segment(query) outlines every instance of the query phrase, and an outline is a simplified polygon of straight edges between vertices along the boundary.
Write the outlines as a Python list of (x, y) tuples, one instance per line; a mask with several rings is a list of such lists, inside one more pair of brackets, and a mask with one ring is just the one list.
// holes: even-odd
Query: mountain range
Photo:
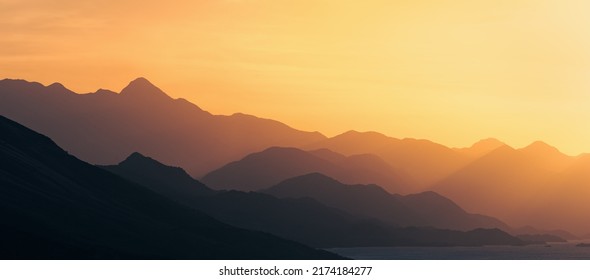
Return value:
[[(227, 116), (214, 115), (183, 99), (174, 99), (145, 79), (140, 78), (133, 81), (119, 93), (107, 90), (99, 90), (93, 93), (77, 94), (57, 83), (46, 86), (33, 82), (7, 79), (0, 81), (0, 113), (49, 137), (74, 156), (93, 164), (112, 165), (121, 162), (135, 151), (155, 158), (163, 164), (182, 168), (192, 177), (202, 179), (212, 190), (202, 187), (203, 192), (226, 189), (246, 191), (268, 189), (288, 179), (312, 173), (321, 173), (347, 185), (379, 185), (389, 194), (417, 194), (431, 191), (452, 202), (467, 213), (476, 213), (496, 218), (514, 228), (529, 226), (539, 229), (538, 233), (565, 230), (581, 236), (590, 233), (588, 200), (590, 196), (590, 155), (569, 156), (538, 140), (525, 148), (515, 149), (493, 138), (483, 140), (467, 148), (450, 148), (427, 140), (394, 138), (375, 132), (350, 131), (328, 138), (318, 133), (297, 130), (279, 122), (243, 114)], [(174, 192), (182, 192), (188, 185), (179, 182)]]
[(383, 160), (377, 156), (369, 154), (346, 156), (324, 149), (312, 151), (305, 151), (297, 148), (287, 147), (271, 147), (263, 151), (250, 154), (239, 161), (235, 161), (209, 173), (202, 178), (203, 182), (216, 189), (235, 189), (255, 191), (270, 187), (286, 179), (315, 172), (325, 174), (340, 181), (352, 184), (362, 183), (367, 184), (376, 183), (387, 187), (391, 191), (396, 189), (395, 193), (404, 192), (403, 188), (407, 186), (409, 178), (400, 172), (395, 170)]
[(512, 225), (533, 225), (538, 228), (551, 229), (563, 229), (580, 234), (590, 231), (590, 227), (583, 220), (590, 217), (587, 207), (581, 201), (590, 198), (590, 193), (586, 190), (590, 189), (589, 165), (584, 166), (585, 156), (577, 157), (570, 157), (563, 154), (553, 147), (541, 142), (536, 142), (524, 148), (518, 149), (503, 145), (475, 160), (462, 169), (433, 185), (431, 189), (450, 198), (469, 211), (475, 211), (488, 214), (501, 219)]
[(233, 160), (237, 160), (252, 152), (256, 152), (271, 146), (299, 146), (315, 142), (326, 138), (318, 132), (306, 132), (293, 129), (279, 122), (243, 114), (236, 114), (229, 116), (213, 115), (184, 99), (174, 99), (144, 78), (137, 78), (118, 93), (103, 89), (87, 94), (77, 94), (57, 83), (46, 86), (33, 82), (6, 79), (0, 81), (0, 114), (14, 120), (53, 139), (67, 151), (85, 161), (97, 164), (111, 164), (119, 162), (133, 152), (139, 152), (156, 157), (164, 163), (175, 166), (181, 166), (194, 176), (200, 176)]
[(467, 213), (453, 202), (433, 192), (427, 192), (403, 196), (389, 193), (377, 185), (346, 185), (319, 173), (313, 173), (286, 180), (262, 192), (281, 198), (300, 198), (309, 197), (329, 206), (344, 210), (350, 213), (356, 213), (366, 217), (374, 218), (401, 226), (406, 227), (410, 226), (442, 228), (460, 230), (470, 230), (478, 228), (495, 228), (508, 229), (507, 225), (496, 219), (489, 217)]
[(46, 137), (28, 129), (4, 117), (0, 117), (0, 184), (2, 192), (0, 199), (0, 259), (318, 259), (340, 259), (337, 255), (312, 248), (265, 233), (240, 229), (218, 221), (198, 211), (185, 207), (151, 191), (145, 187), (131, 182), (109, 172), (81, 161), (65, 152)]
[(306, 149), (326, 149), (349, 156), (352, 155), (369, 153), (380, 157), (397, 170), (405, 174), (409, 175), (412, 180), (407, 181), (411, 184), (405, 187), (410, 191), (418, 191), (425, 190), (434, 183), (444, 178), (468, 164), (471, 158), (442, 145), (426, 140), (405, 138), (407, 139), (399, 139), (391, 137), (375, 132), (365, 132), (349, 131), (342, 134), (329, 138), (324, 139), (303, 147)]
[[(189, 176), (181, 169), (167, 166), (135, 152), (118, 166), (102, 167), (90, 165), (68, 154), (48, 138), (6, 118), (0, 116), (0, 179), (3, 195), (0, 201), (0, 235), (2, 239), (0, 258), (5, 259), (341, 259), (338, 255), (312, 248), (265, 232), (278, 232), (293, 239), (305, 240), (309, 245), (358, 246), (441, 246), (524, 245), (524, 241), (497, 229), (479, 229), (468, 231), (458, 231), (430, 228), (400, 228), (375, 221), (358, 219), (339, 210), (325, 206), (310, 198), (298, 199), (280, 199), (266, 194), (211, 190)], [(231, 223), (258, 230), (241, 229), (210, 216), (214, 214)], [(145, 176), (137, 176), (137, 168), (145, 168)], [(139, 181), (152, 182), (144, 186)], [(128, 179), (115, 174), (129, 175)]]
[[(243, 228), (267, 232), (315, 247), (347, 247), (370, 246), (416, 246), (487, 245), (502, 244), (517, 245), (525, 243), (504, 232), (492, 228), (507, 227), (495, 219), (466, 213), (451, 202), (437, 195), (430, 193), (422, 195), (408, 196), (404, 202), (417, 209), (407, 207), (395, 198), (376, 201), (377, 206), (370, 209), (375, 211), (364, 211), (362, 206), (368, 204), (367, 199), (375, 198), (375, 188), (379, 190), (376, 195), (382, 195), (385, 191), (376, 186), (348, 186), (321, 174), (311, 174), (289, 179), (263, 193), (235, 191), (217, 191), (213, 194), (182, 195), (168, 191), (175, 188), (174, 182), (187, 180), (186, 173), (177, 172), (173, 173), (167, 171), (170, 167), (165, 166), (151, 158), (135, 153), (118, 165), (102, 167), (131, 180), (135, 180), (135, 172), (129, 170), (139, 170), (143, 166), (158, 166), (162, 172), (152, 169), (144, 174), (142, 180), (158, 182), (150, 185), (150, 189), (171, 199), (208, 214), (226, 223)], [(336, 201), (347, 201), (361, 207), (334, 204), (320, 196), (308, 195), (293, 196), (277, 194), (272, 191), (287, 185), (294, 190), (299, 189), (304, 192), (310, 187), (310, 183), (315, 187), (326, 190), (324, 195)], [(350, 198), (350, 188), (354, 188), (360, 199)], [(432, 203), (432, 209), (422, 209)], [(378, 210), (388, 211), (379, 215)], [(200, 184), (197, 180), (192, 179), (196, 184)], [(195, 193), (200, 193), (199, 189), (195, 189)]]

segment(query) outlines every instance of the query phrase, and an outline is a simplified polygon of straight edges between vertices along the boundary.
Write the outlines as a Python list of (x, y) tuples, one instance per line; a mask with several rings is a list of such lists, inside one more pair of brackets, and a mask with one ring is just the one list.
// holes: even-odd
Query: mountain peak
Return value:
[(470, 147), (473, 148), (487, 148), (494, 149), (504, 145), (506, 144), (495, 138), (485, 138), (487, 139), (483, 139), (475, 143)]
[(138, 152), (134, 152), (130, 154), (127, 159), (146, 159), (149, 157), (147, 157), (142, 154)]
[(133, 153), (129, 155), (126, 159), (121, 162), (120, 165), (132, 165), (150, 163), (159, 163), (159, 162), (138, 152), (133, 152)]
[(332, 139), (337, 139), (345, 141), (361, 141), (374, 144), (383, 141), (389, 141), (395, 139), (381, 133), (373, 131), (360, 132), (355, 130), (350, 130), (343, 133), (332, 137)]
[(454, 150), (475, 158), (482, 156), (491, 152), (499, 148), (507, 145), (497, 139), (493, 138), (486, 138), (474, 143), (471, 147), (467, 148), (454, 148)]
[(144, 170), (152, 170), (169, 169), (173, 169), (179, 171), (187, 176), (189, 176), (183, 169), (179, 167), (166, 165), (155, 159), (144, 155), (138, 152), (134, 152), (129, 155), (126, 159), (119, 163), (119, 166), (134, 167), (140, 168)]
[(308, 197), (318, 199), (315, 195), (326, 196), (337, 199), (336, 197), (349, 196), (349, 201), (355, 200), (360, 195), (370, 193), (380, 197), (389, 195), (389, 193), (377, 185), (373, 184), (366, 185), (362, 184), (345, 184), (321, 173), (317, 172), (307, 174), (287, 179), (264, 191), (272, 195), (276, 195), (279, 197), (284, 197), (295, 194), (296, 197)]
[(66, 89), (64, 85), (58, 82), (54, 82), (56, 83), (53, 83), (46, 87), (51, 88), (62, 90), (65, 90)]
[(560, 153), (560, 151), (556, 148), (544, 142), (540, 141), (535, 141), (529, 145), (519, 150), (527, 152), (550, 153)]
[(381, 133), (373, 131), (366, 131), (362, 132), (354, 130), (350, 130), (338, 135), (341, 136), (361, 136), (361, 135), (377, 137), (387, 137), (387, 136)]
[(94, 92), (94, 94), (105, 95), (114, 95), (118, 94), (110, 90), (101, 88), (99, 89), (98, 90)]
[(48, 91), (49, 92), (53, 94), (74, 94), (74, 92), (66, 88), (63, 84), (56, 82), (47, 86), (46, 88)]
[(166, 165), (150, 157), (145, 156), (138, 152), (133, 152), (123, 161), (117, 165), (105, 166), (101, 167), (130, 180), (146, 186), (159, 193), (170, 196), (187, 198), (213, 192), (208, 187), (193, 178), (182, 168)]
[(130, 82), (120, 93), (123, 96), (135, 96), (144, 98), (147, 97), (156, 97), (163, 98), (161, 97), (170, 98), (168, 95), (145, 78), (140, 77)]
[(292, 179), (298, 178), (296, 179), (301, 180), (306, 180), (320, 182), (327, 183), (325, 182), (333, 183), (337, 183), (341, 184), (340, 182), (335, 179), (332, 178), (319, 172), (314, 172), (306, 174), (293, 178)]
[(156, 160), (150, 157), (145, 156), (142, 154), (138, 152), (133, 152), (133, 153), (129, 155), (126, 159), (120, 162), (119, 165), (124, 166), (144, 166), (142, 167), (151, 166), (162, 166), (163, 164)]

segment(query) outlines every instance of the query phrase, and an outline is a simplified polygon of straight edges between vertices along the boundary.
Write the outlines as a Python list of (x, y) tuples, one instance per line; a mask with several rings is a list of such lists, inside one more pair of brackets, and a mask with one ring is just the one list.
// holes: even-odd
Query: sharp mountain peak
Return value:
[(142, 159), (147, 159), (150, 157), (147, 157), (142, 154), (138, 152), (134, 152), (130, 154), (127, 158), (127, 160)]
[(153, 97), (164, 97), (170, 99), (170, 97), (163, 91), (145, 78), (139, 77), (129, 83), (120, 93), (123, 96), (130, 96)]
[(157, 162), (157, 161), (138, 152), (133, 152), (124, 160), (120, 163), (121, 165), (139, 163), (153, 163)]

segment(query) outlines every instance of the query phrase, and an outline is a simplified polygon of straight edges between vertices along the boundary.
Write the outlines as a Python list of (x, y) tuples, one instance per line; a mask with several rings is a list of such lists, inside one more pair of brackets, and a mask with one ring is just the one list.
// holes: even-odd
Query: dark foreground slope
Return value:
[(48, 138), (0, 116), (0, 258), (5, 259), (326, 259), (340, 258), (336, 255), (263, 233), (244, 230), (227, 225), (194, 210), (186, 208), (148, 190), (144, 187), (130, 182), (106, 171), (81, 161), (63, 151)]

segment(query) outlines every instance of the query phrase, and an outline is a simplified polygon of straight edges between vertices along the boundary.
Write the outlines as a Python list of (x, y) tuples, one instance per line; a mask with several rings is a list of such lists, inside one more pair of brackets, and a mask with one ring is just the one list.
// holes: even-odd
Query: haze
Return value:
[(298, 128), (333, 135), (352, 129), (364, 131), (373, 130), (397, 137), (425, 138), (450, 146), (468, 146), (481, 138), (496, 137), (515, 147), (524, 146), (536, 140), (544, 140), (570, 155), (590, 151), (590, 136), (587, 123), (590, 113), (585, 107), (590, 101), (588, 77), (590, 73), (590, 19), (586, 15), (590, 5), (585, 1), (424, 1), (284, 1), (280, 0), (188, 1), (170, 1), (166, 7), (159, 1), (80, 1), (0, 0), (0, 77), (33, 80), (48, 84), (59, 81), (78, 92), (92, 92), (101, 87), (118, 90), (135, 77), (144, 75), (174, 97), (183, 97), (214, 113), (228, 114), (242, 112), (279, 120)]

